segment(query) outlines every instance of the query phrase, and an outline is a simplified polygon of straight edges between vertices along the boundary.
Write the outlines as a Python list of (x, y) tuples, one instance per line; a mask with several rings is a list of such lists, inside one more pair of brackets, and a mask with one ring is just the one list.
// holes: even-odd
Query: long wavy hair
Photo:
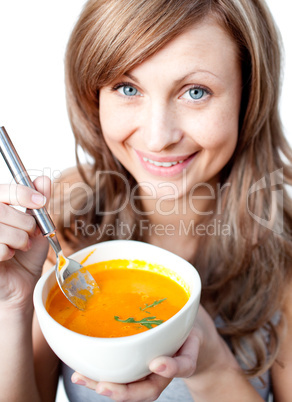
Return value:
[[(231, 231), (231, 236), (200, 236), (201, 245), (192, 262), (201, 274), (203, 284), (202, 303), (213, 317), (220, 316), (224, 323), (218, 330), (228, 339), (237, 358), (242, 361), (248, 376), (259, 376), (269, 368), (276, 358), (280, 340), (274, 322), (275, 314), (280, 313), (285, 284), (291, 277), (292, 248), (291, 227), (292, 219), (291, 202), (284, 185), (292, 183), (292, 153), (282, 131), (278, 108), (281, 74), (280, 65), (281, 57), (279, 36), (272, 18), (264, 2), (260, 0), (88, 0), (73, 31), (68, 44), (65, 63), (68, 111), (76, 142), (77, 166), (84, 181), (92, 190), (90, 208), (84, 208), (88, 203), (88, 194), (84, 193), (75, 197), (75, 211), (86, 211), (81, 214), (84, 222), (104, 228), (118, 220), (138, 229), (142, 215), (135, 212), (123, 178), (127, 180), (128, 188), (132, 189), (136, 184), (134, 179), (112, 154), (104, 141), (99, 120), (99, 90), (152, 55), (185, 30), (210, 15), (216, 18), (237, 45), (242, 71), (242, 96), (237, 147), (232, 158), (221, 173), (221, 189), (225, 185), (220, 198), (220, 206), (210, 220), (220, 219), (221, 225), (227, 224)], [(69, 216), (69, 224), (60, 229), (64, 237), (76, 248), (95, 242), (95, 238), (74, 232), (75, 213)], [(85, 170), (79, 159), (79, 147), (89, 156), (90, 163)], [(123, 238), (123, 233), (105, 231), (100, 240)], [(132, 239), (146, 241), (138, 230), (133, 230)], [(116, 172), (116, 174), (103, 174), (96, 183), (95, 172)]]

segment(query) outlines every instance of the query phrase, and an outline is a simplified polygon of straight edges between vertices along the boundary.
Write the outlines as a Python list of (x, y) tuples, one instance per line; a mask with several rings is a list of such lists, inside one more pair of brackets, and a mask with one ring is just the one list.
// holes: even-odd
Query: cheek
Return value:
[(124, 113), (121, 113), (121, 109), (114, 107), (111, 102), (109, 102), (106, 95), (100, 95), (100, 100), (99, 115), (102, 132), (106, 142), (123, 142), (127, 138), (129, 129), (129, 124), (126, 125), (127, 119)]
[(221, 118), (216, 120), (211, 124), (210, 124), (206, 131), (206, 135), (201, 139), (206, 148), (211, 150), (213, 149), (217, 149), (221, 147), (225, 147), (234, 149), (236, 145), (238, 137), (238, 119), (234, 118), (234, 115), (226, 119), (225, 120), (223, 115)]
[(107, 143), (109, 139), (110, 140), (116, 140), (117, 142), (119, 135), (119, 128), (116, 123), (117, 119), (113, 112), (112, 111), (101, 107), (100, 110), (100, 123), (103, 135)]
[(188, 129), (192, 136), (195, 142), (197, 142), (199, 146), (206, 150), (218, 150), (223, 147), (227, 147), (229, 151), (234, 149), (236, 145), (238, 136), (238, 129), (239, 109), (232, 107), (220, 107), (204, 111), (204, 113), (199, 114), (197, 119), (193, 119), (188, 125)]

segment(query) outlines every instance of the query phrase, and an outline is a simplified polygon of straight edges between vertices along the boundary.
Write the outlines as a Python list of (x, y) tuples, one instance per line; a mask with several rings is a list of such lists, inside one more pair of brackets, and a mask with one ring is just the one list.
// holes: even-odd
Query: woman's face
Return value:
[(211, 19), (206, 19), (180, 35), (155, 54), (142, 63), (100, 90), (100, 121), (105, 140), (112, 152), (121, 163), (134, 177), (147, 193), (154, 194), (158, 198), (172, 192), (174, 198), (179, 198), (202, 185), (216, 185), (219, 173), (232, 156), (237, 143), (239, 114), (241, 97), (241, 72), (235, 43), (218, 23)]

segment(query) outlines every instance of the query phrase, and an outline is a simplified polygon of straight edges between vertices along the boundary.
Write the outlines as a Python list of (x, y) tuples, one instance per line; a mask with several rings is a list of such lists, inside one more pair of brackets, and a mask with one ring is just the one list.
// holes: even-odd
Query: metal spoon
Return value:
[[(99, 287), (90, 273), (76, 261), (65, 257), (62, 250), (56, 235), (56, 228), (52, 220), (45, 207), (42, 208), (30, 210), (35, 219), (42, 233), (48, 240), (56, 254), (57, 260), (55, 267), (56, 279), (62, 291), (69, 301), (76, 307), (81, 310), (85, 309), (87, 301), (94, 293), (99, 292)], [(0, 127), (0, 151), (16, 183), (24, 185), (33, 189), (35, 188), (8, 135), (4, 127)]]

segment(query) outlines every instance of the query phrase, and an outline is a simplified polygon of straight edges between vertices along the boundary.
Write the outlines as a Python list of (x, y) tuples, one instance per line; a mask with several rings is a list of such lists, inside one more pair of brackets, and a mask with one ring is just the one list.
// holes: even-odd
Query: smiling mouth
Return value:
[(180, 164), (184, 162), (184, 160), (176, 161), (170, 162), (172, 161), (161, 162), (152, 160), (145, 157), (141, 158), (146, 162), (147, 162), (154, 165), (154, 166), (161, 167), (167, 167), (176, 166), (174, 165)]
[(156, 159), (152, 159), (138, 151), (136, 152), (143, 166), (146, 170), (152, 174), (160, 176), (170, 177), (175, 176), (181, 174), (184, 169), (186, 169), (189, 164), (198, 153), (200, 151), (197, 151), (189, 155), (185, 155), (169, 156), (169, 160), (166, 156), (161, 156)]

